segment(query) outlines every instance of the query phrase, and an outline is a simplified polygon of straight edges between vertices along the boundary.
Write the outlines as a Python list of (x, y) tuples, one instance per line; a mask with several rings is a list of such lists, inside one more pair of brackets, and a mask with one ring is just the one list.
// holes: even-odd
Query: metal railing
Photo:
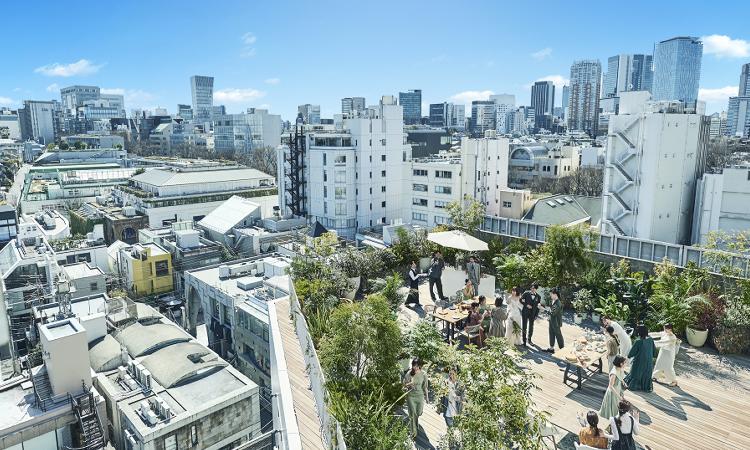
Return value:
[[(722, 265), (730, 266), (735, 270), (737, 276), (746, 278), (750, 277), (750, 256), (735, 253), (725, 252), (698, 247), (675, 244), (632, 237), (603, 234), (599, 234), (594, 248), (597, 253), (614, 257), (657, 263), (662, 262), (665, 258), (678, 267), (686, 267), (690, 262), (695, 263), (698, 267), (707, 269), (711, 272), (718, 273)], [(480, 228), (482, 232), (523, 239), (541, 243), (545, 242), (547, 225), (523, 220), (499, 217), (486, 216), (484, 222)], [(726, 262), (722, 264), (717, 264), (718, 258)]]

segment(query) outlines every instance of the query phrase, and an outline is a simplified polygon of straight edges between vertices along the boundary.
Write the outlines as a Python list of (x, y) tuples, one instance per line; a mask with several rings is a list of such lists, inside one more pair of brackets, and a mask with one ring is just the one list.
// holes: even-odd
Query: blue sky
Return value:
[(225, 104), (229, 111), (238, 112), (250, 106), (265, 107), (289, 120), (296, 114), (296, 104), (320, 103), (324, 117), (340, 112), (340, 97), (364, 95), (370, 105), (382, 95), (417, 88), (423, 89), (423, 104), (444, 101), (468, 102), (492, 93), (516, 93), (518, 104), (529, 104), (529, 85), (537, 79), (567, 80), (572, 60), (598, 58), (604, 65), (607, 57), (619, 53), (651, 53), (654, 42), (678, 35), (707, 36), (702, 67), (701, 92), (710, 112), (725, 109), (727, 96), (736, 94), (741, 63), (750, 62), (750, 2), (732, 1), (709, 7), (699, 2), (669, 1), (587, 2), (539, 1), (535, 2), (465, 1), (310, 1), (306, 2), (190, 1), (63, 2), (48, 0), (44, 7), (35, 2), (4, 2), (2, 19), (4, 40), (0, 70), (0, 106), (16, 106), (24, 99), (59, 99), (59, 87), (75, 84), (93, 84), (125, 95), (127, 108), (162, 106), (174, 113), (177, 103), (190, 103), (189, 77), (194, 74), (215, 76), (216, 104)]

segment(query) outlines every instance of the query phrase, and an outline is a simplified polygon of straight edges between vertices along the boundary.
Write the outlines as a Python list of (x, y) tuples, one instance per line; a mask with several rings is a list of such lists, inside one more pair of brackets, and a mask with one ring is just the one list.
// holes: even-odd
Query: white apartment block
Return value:
[(602, 227), (604, 232), (679, 244), (690, 243), (696, 182), (704, 170), (709, 128), (708, 119), (699, 114), (685, 114), (681, 103), (675, 102), (649, 102), (649, 92), (640, 91), (629, 93), (622, 93), (619, 114), (612, 116), (609, 123), (604, 179), (603, 223)]
[(404, 177), (407, 181), (402, 191), (409, 200), (411, 213), (404, 216), (404, 221), (430, 228), (439, 225), (449, 223), (449, 218), (446, 208), (449, 203), (462, 199), (462, 168), (461, 159), (457, 156), (444, 158), (427, 158), (408, 161), (405, 165), (406, 172)]
[[(404, 216), (406, 198), (400, 190), (403, 185), (403, 163), (411, 157), (411, 147), (406, 144), (406, 136), (403, 130), (403, 117), (402, 108), (393, 96), (383, 96), (378, 106), (370, 106), (365, 112), (356, 116), (343, 118), (336, 130), (324, 129), (311, 131), (306, 134), (306, 156), (304, 177), (306, 188), (305, 209), (311, 222), (317, 221), (327, 228), (353, 240), (358, 229), (389, 223)], [(285, 201), (282, 194), (281, 203), (283, 212)], [(285, 153), (282, 149), (280, 157)]]
[(722, 174), (706, 174), (697, 182), (695, 200), (695, 206), (692, 235), (692, 244), (705, 244), (708, 233), (716, 231), (732, 234), (741, 231), (750, 231), (750, 168), (724, 168)]
[(513, 127), (509, 128), (506, 122), (508, 113), (515, 109), (515, 95), (509, 94), (498, 94), (496, 95), (491, 95), (490, 100), (495, 102), (496, 106), (495, 108), (496, 114), (496, 130), (498, 134), (510, 133)]
[(461, 142), (461, 162), (464, 172), (462, 178), (462, 196), (467, 195), (480, 201), (485, 204), (487, 215), (500, 215), (502, 205), (501, 192), (508, 188), (509, 149), (510, 145), (508, 138), (497, 137), (492, 130), (483, 138), (472, 139), (464, 137)]

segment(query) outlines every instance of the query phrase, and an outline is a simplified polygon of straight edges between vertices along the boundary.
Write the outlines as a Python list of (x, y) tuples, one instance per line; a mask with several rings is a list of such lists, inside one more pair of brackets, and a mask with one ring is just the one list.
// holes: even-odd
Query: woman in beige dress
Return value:
[(671, 324), (664, 325), (664, 331), (659, 335), (660, 339), (656, 340), (655, 344), (659, 351), (653, 371), (652, 377), (654, 381), (666, 383), (672, 386), (677, 386), (676, 375), (674, 368), (674, 363), (681, 341), (673, 334), (673, 328)]

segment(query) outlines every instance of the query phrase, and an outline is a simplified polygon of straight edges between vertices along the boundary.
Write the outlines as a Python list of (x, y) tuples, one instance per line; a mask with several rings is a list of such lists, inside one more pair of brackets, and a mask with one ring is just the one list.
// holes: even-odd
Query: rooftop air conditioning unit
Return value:
[(226, 265), (223, 265), (219, 266), (219, 277), (222, 278), (229, 278), (230, 276), (230, 268)]

